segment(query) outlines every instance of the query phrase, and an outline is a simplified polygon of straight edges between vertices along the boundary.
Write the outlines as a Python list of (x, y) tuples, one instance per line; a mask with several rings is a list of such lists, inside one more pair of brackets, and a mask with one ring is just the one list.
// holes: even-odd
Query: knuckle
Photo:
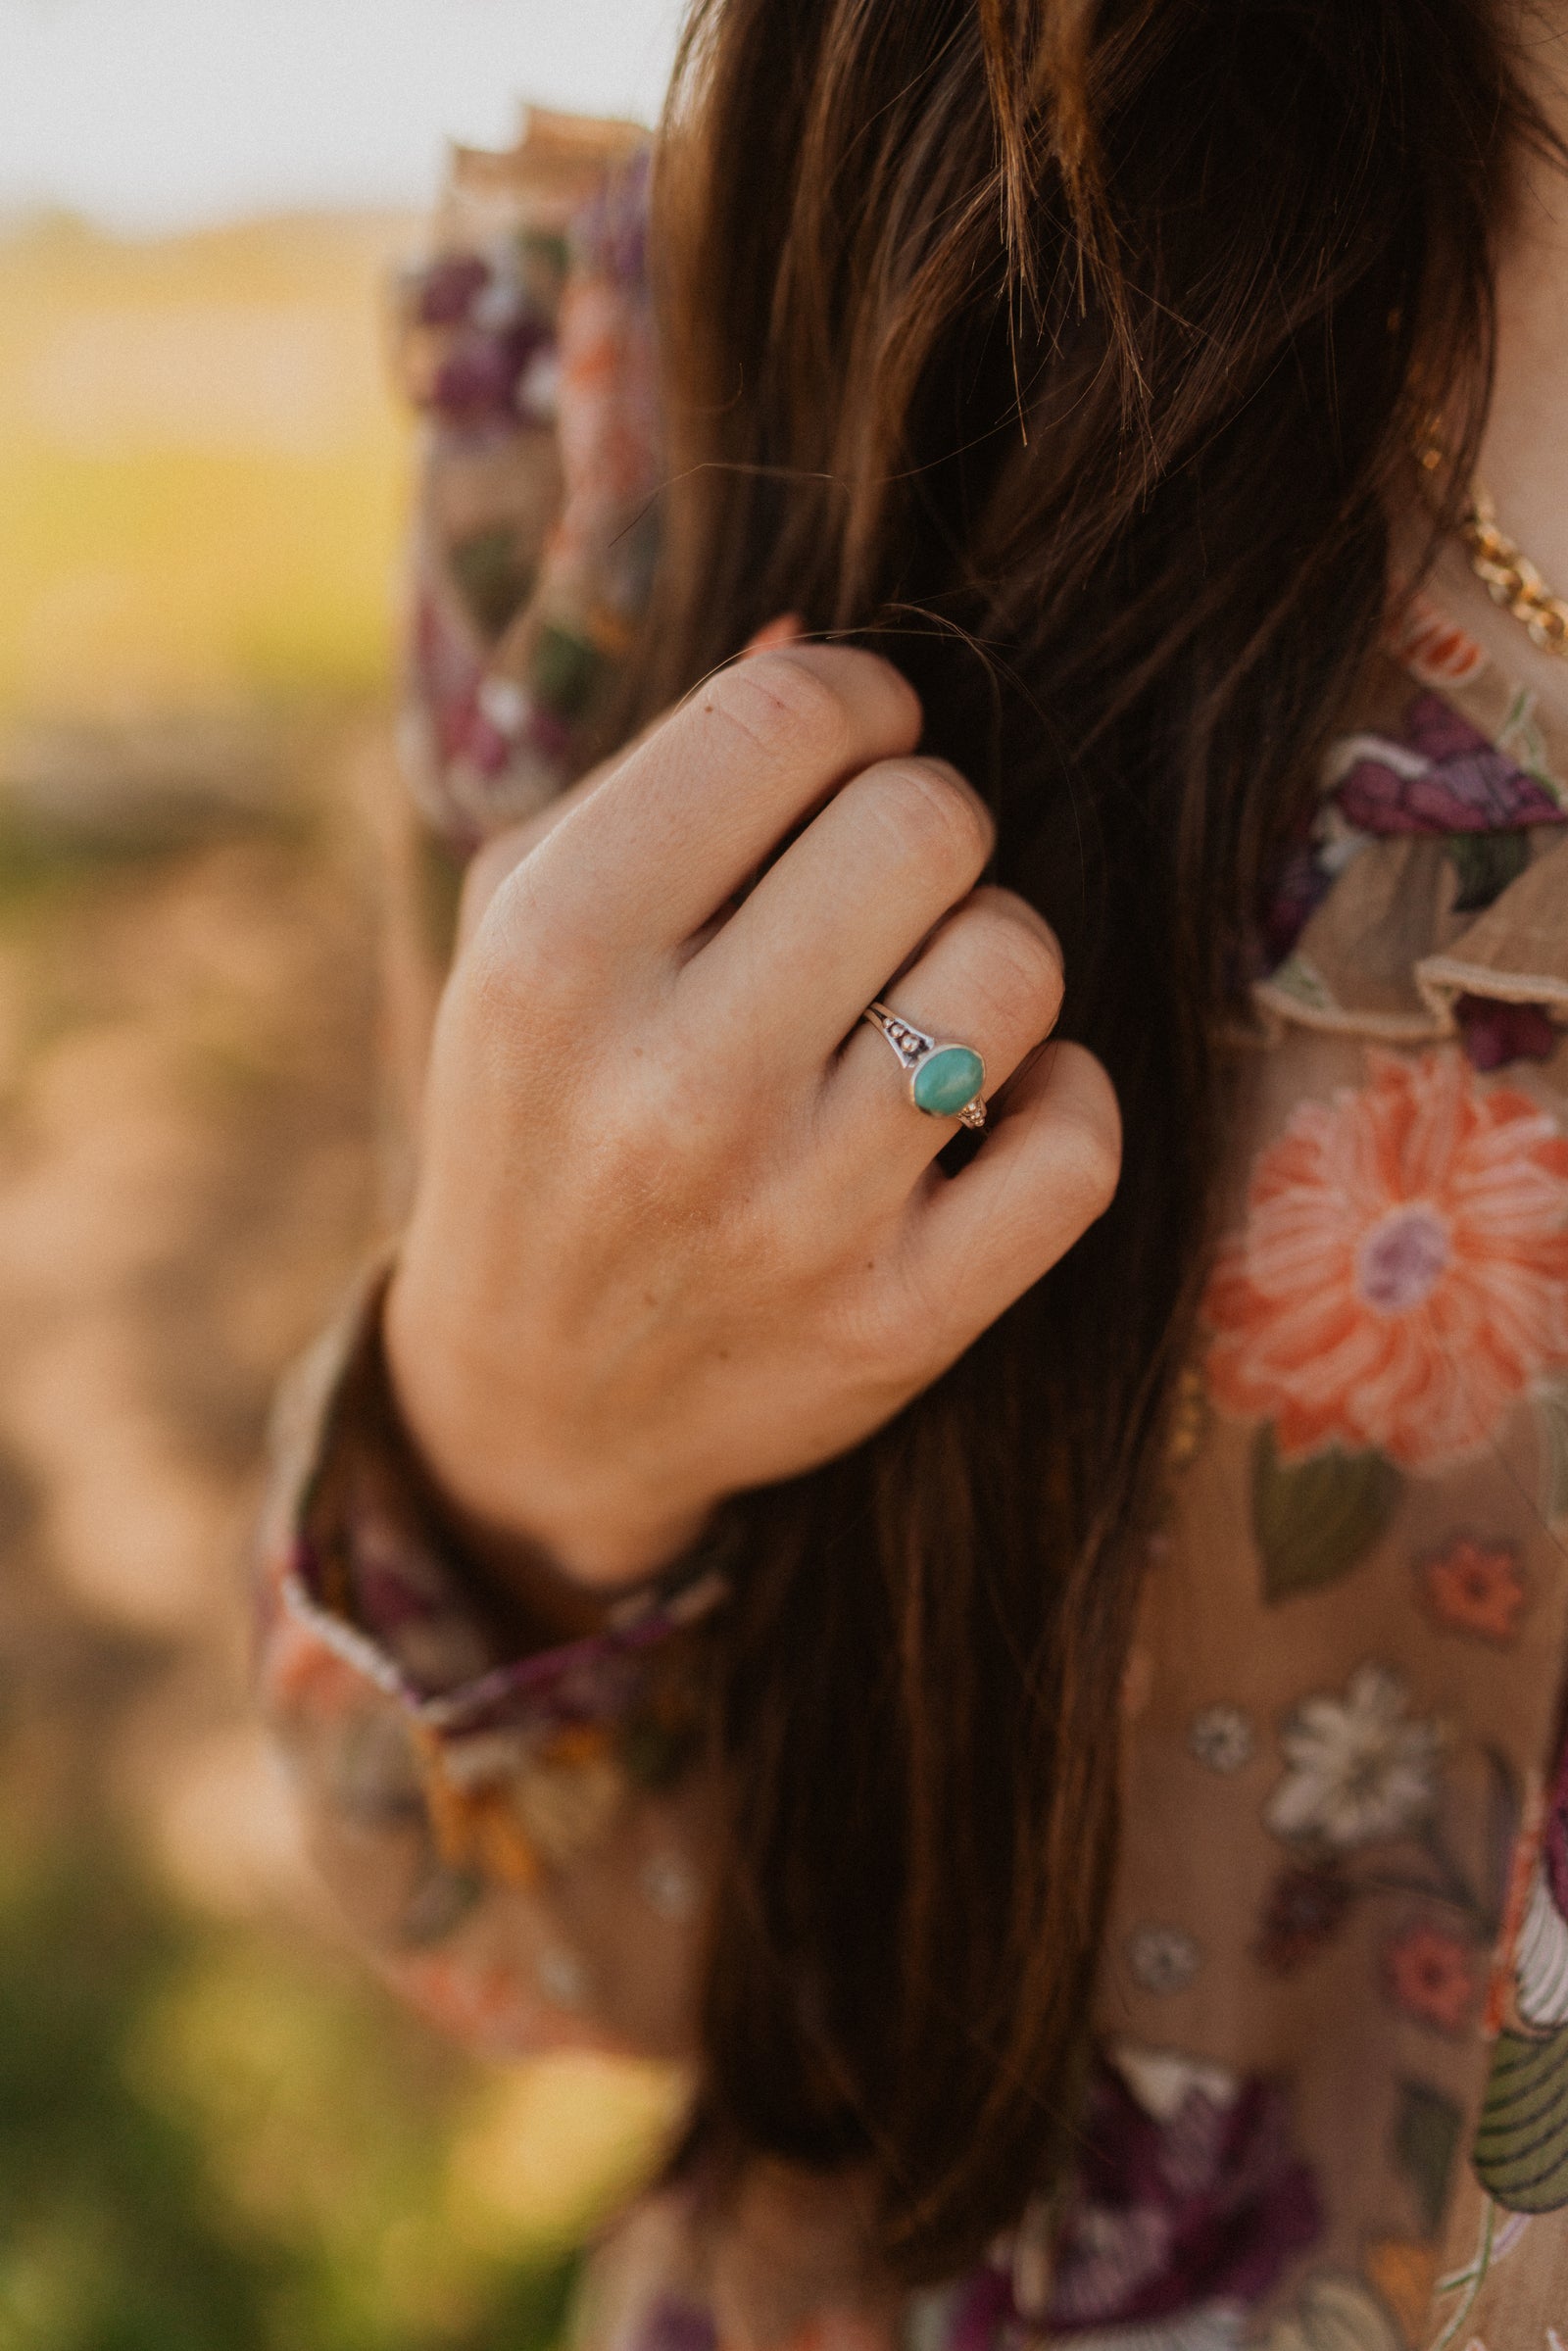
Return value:
[(882, 764), (865, 778), (865, 794), (872, 820), (892, 834), (903, 856), (915, 857), (945, 872), (956, 869), (971, 874), (981, 869), (991, 853), (995, 828), (983, 804), (956, 772), (939, 762), (917, 759)]
[(694, 1155), (690, 1131), (683, 1130), (670, 1102), (640, 1096), (636, 1090), (612, 1089), (595, 1103), (575, 1178), (579, 1204), (589, 1217), (607, 1230), (628, 1226), (642, 1229), (651, 1218), (668, 1241), (673, 1225), (689, 1222)]
[(1015, 920), (1005, 918), (993, 925), (981, 962), (981, 985), (992, 1008), (1011, 1024), (1043, 1033), (1049, 1029), (1060, 1006), (1063, 985), (1060, 959), (1049, 938)]
[(563, 999), (568, 977), (576, 972), (579, 953), (565, 926), (548, 910), (533, 905), (509, 904), (505, 908), (492, 905), (466, 955), (467, 990), (482, 1014), (500, 1022), (536, 1021), (543, 1008)]
[(1075, 1116), (1065, 1122), (1058, 1140), (1058, 1182), (1088, 1225), (1105, 1213), (1115, 1198), (1121, 1171), (1120, 1128), (1108, 1129), (1102, 1121)]
[(806, 662), (782, 650), (756, 656), (719, 673), (706, 692), (705, 709), (718, 714), (754, 752), (774, 764), (801, 759), (829, 764), (850, 753), (853, 721), (846, 698), (834, 683)]
[(750, 1105), (715, 1076), (711, 1054), (689, 1053), (667, 1036), (661, 1047), (628, 1065), (622, 1056), (615, 1056), (613, 1094), (607, 1120), (619, 1158), (642, 1167), (651, 1186), (709, 1202), (716, 1211), (749, 1163)]
[(568, 926), (559, 892), (542, 885), (538, 862), (527, 858), (514, 864), (499, 882), (483, 910), (476, 936), (476, 946), (498, 958), (543, 962), (556, 960), (568, 947)]
[(862, 647), (837, 646), (812, 649), (816, 659), (824, 659), (832, 668), (839, 670), (864, 695), (867, 689), (877, 706), (877, 722), (907, 741), (911, 748), (918, 739), (923, 723), (923, 708), (916, 690), (891, 661)]
[(482, 1027), (505, 1034), (526, 1008), (536, 1004), (552, 963), (537, 935), (527, 930), (509, 936), (499, 936), (489, 928), (482, 930), (466, 956), (461, 973), (462, 991)]

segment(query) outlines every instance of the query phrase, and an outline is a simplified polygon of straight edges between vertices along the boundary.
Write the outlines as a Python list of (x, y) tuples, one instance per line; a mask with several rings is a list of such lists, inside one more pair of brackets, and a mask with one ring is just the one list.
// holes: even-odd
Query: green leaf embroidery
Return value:
[(1516, 761), (1549, 794), (1559, 807), (1565, 805), (1562, 785), (1550, 769), (1544, 737), (1535, 713), (1535, 699), (1532, 693), (1522, 689), (1515, 692), (1502, 727), (1494, 738), (1495, 748)]
[(1479, 912), (1492, 905), (1530, 862), (1530, 842), (1528, 833), (1519, 829), (1502, 831), (1454, 833), (1446, 836), (1446, 853), (1455, 868), (1458, 886), (1453, 907), (1455, 913)]
[(1541, 1509), (1549, 1527), (1568, 1516), (1568, 1384), (1559, 1384), (1544, 1392), (1539, 1399), (1542, 1421), (1542, 1481)]
[(1335, 1001), (1327, 984), (1314, 965), (1298, 952), (1294, 952), (1269, 975), (1267, 984), (1270, 991), (1288, 996), (1313, 1009), (1326, 1010), (1333, 1007)]
[(1323, 2275), (1307, 2279), (1296, 2308), (1276, 2318), (1267, 2336), (1269, 2351), (1403, 2351), (1404, 2338), (1386, 2310), (1359, 2280), (1347, 2277)]
[(1453, 2100), (1428, 2083), (1406, 2081), (1399, 2083), (1399, 2104), (1395, 2129), (1395, 2154), (1399, 2167), (1413, 2188), (1427, 2233), (1435, 2235), (1443, 2223), (1450, 2177), (1462, 2124), (1461, 2110)]
[(568, 721), (580, 717), (587, 709), (604, 666), (601, 655), (586, 639), (548, 622), (541, 625), (532, 655), (529, 682), (534, 694), (558, 716)]
[(424, 1949), (441, 1942), (451, 1935), (476, 1905), (484, 1892), (484, 1882), (472, 1872), (449, 1869), (431, 1858), (415, 1886), (397, 1923), (396, 1939), (400, 1947), (409, 1950)]
[(477, 626), (489, 642), (497, 639), (533, 590), (537, 567), (527, 561), (512, 526), (503, 524), (479, 530), (451, 547), (449, 561), (459, 591)]
[(1384, 1537), (1398, 1506), (1405, 1483), (1397, 1469), (1376, 1450), (1348, 1454), (1336, 1447), (1298, 1465), (1281, 1463), (1271, 1424), (1262, 1425), (1253, 1445), (1252, 1495), (1254, 1536), (1262, 1561), (1264, 1597), (1271, 1603), (1332, 1585), (1350, 1572)]
[(1507, 2210), (1537, 2215), (1568, 2206), (1568, 2028), (1567, 2024), (1540, 2039), (1506, 2030), (1499, 2034), (1475, 2143), (1473, 2165), (1483, 2186)]

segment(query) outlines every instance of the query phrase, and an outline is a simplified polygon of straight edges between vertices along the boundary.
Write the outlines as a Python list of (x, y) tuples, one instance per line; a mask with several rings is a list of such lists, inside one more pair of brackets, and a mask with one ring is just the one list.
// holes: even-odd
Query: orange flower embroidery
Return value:
[(1425, 1924), (1410, 1927), (1387, 1945), (1383, 1958), (1390, 1991), (1399, 2007), (1423, 2023), (1448, 2034), (1463, 2032), (1474, 2008), (1479, 1986), (1473, 1958), (1467, 1946), (1451, 1933)]
[(492, 2058), (531, 2057), (554, 2049), (603, 2046), (594, 2028), (537, 1996), (524, 1981), (522, 1964), (507, 1965), (479, 1960), (468, 1950), (452, 1953), (381, 1957), (380, 1971), (395, 1992), (440, 2031)]
[(1385, 635), (1386, 649), (1421, 682), (1435, 686), (1466, 684), (1486, 669), (1487, 658), (1481, 646), (1424, 595), (1416, 595)]
[(1214, 1337), (1205, 1367), (1215, 1403), (1238, 1417), (1271, 1418), (1281, 1458), (1297, 1459), (1330, 1445), (1378, 1449), (1403, 1465), (1428, 1470), (1485, 1446), (1509, 1406), (1546, 1367), (1568, 1361), (1568, 1139), (1524, 1092), (1482, 1085), (1456, 1051), (1406, 1060), (1372, 1051), (1367, 1088), (1300, 1105), (1253, 1169), (1245, 1227), (1222, 1247), (1203, 1307)]
[(286, 1611), (280, 1600), (275, 1614), (264, 1629), (258, 1656), (258, 1680), (270, 1708), (285, 1719), (307, 1713), (329, 1723), (363, 1710), (377, 1694), (368, 1672), (354, 1664), (324, 1640), (318, 1625)]
[(1448, 1553), (1422, 1561), (1417, 1570), (1429, 1607), (1442, 1625), (1452, 1631), (1494, 1642), (1507, 1642), (1513, 1638), (1526, 1596), (1526, 1585), (1515, 1549), (1507, 1544), (1487, 1548), (1468, 1539), (1462, 1539)]
[[(1431, 2301), (1439, 2266), (1436, 2247), (1409, 2239), (1388, 2238), (1374, 2241), (1364, 2254), (1363, 2265), (1367, 2277), (1399, 2323), (1402, 2340), (1409, 2343), (1426, 2343)], [(1473, 2340), (1469, 2351), (1479, 2351)]]

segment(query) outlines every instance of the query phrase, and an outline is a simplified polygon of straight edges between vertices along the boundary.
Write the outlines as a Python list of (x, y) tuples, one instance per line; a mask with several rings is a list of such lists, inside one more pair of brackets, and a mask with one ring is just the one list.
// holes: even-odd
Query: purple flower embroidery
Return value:
[(1558, 1758), (1556, 1775), (1550, 1795), (1543, 1845), (1543, 1868), (1555, 1907), (1568, 1919), (1568, 1742)]
[[(1523, 834), (1534, 825), (1568, 821), (1568, 808), (1545, 784), (1507, 756), (1435, 692), (1413, 695), (1396, 736), (1368, 733), (1348, 739), (1341, 754), (1351, 761), (1331, 795), (1339, 816), (1355, 833), (1379, 837), (1418, 834), (1446, 836), (1457, 860), (1459, 840), (1491, 834), (1513, 835), (1527, 862)], [(1340, 863), (1314, 836), (1293, 844), (1281, 858), (1262, 910), (1255, 947), (1262, 971), (1276, 970), (1294, 949), (1305, 925), (1331, 890)], [(1459, 1007), (1466, 1048), (1476, 1067), (1493, 1069), (1514, 1058), (1547, 1058), (1554, 1046), (1540, 1006), (1497, 1007), (1493, 1015), (1472, 1025)], [(1461, 864), (1459, 907), (1480, 910), (1512, 874), (1505, 859), (1500, 876), (1483, 859), (1484, 895), (1470, 896), (1471, 875)]]
[(1275, 970), (1294, 950), (1308, 920), (1327, 897), (1333, 881), (1311, 841), (1302, 842), (1292, 848), (1277, 870), (1263, 910), (1258, 947), (1261, 962), (1257, 975)]
[(1229, 2098), (1195, 2081), (1172, 2113), (1161, 2119), (1145, 2110), (1117, 2072), (1106, 2064), (1097, 2072), (1084, 2136), (1086, 2149), (1060, 2236), (1049, 2324), (1063, 2330), (1150, 2321), (1216, 2301), (1253, 2303), (1269, 2290), (1290, 2258), (1312, 2242), (1321, 2229), (1321, 2205), (1311, 2172), (1293, 2150), (1289, 2100), (1279, 2084), (1256, 2080), (1243, 2082)]
[(956, 2290), (945, 2332), (944, 2351), (994, 2351), (992, 2347), (1008, 2339), (1017, 2318), (1009, 2277), (1005, 2271), (988, 2263), (971, 2272)]
[(717, 2339), (715, 2323), (710, 2311), (700, 2304), (666, 2295), (660, 2297), (642, 2319), (634, 2334), (635, 2351), (714, 2351)]
[[(1545, 1823), (1540, 1865), (1519, 1931), (1514, 1956), (1515, 1995), (1520, 2020), (1531, 2029), (1558, 2029), (1568, 2022), (1568, 1751), (1567, 1747), (1559, 1761)], [(1568, 2151), (1568, 2137), (1560, 2131), (1552, 2141), (1554, 2161)]]
[(1521, 1059), (1548, 1061), (1555, 1052), (1560, 1033), (1543, 1004), (1516, 1004), (1465, 995), (1456, 1000), (1453, 1008), (1468, 1058), (1479, 1071), (1493, 1071)]
[(397, 1564), (370, 1553), (354, 1563), (354, 1595), (360, 1620), (386, 1646), (394, 1642), (399, 1632), (411, 1625), (423, 1625), (442, 1612), (442, 1600), (399, 1569)]
[(1563, 821), (1566, 812), (1546, 787), (1499, 750), (1437, 695), (1423, 692), (1406, 709), (1401, 738), (1383, 749), (1374, 736), (1337, 788), (1336, 796), (1347, 819), (1361, 830), (1379, 835), (1417, 833), (1450, 834), (1521, 829), (1536, 824)]
[(430, 406), (449, 423), (472, 428), (489, 421), (514, 421), (528, 411), (520, 395), (532, 367), (554, 344), (553, 331), (542, 319), (526, 317), (497, 331), (463, 330), (437, 368), (429, 396)]
[(644, 146), (609, 176), (602, 187), (574, 223), (574, 243), (583, 266), (593, 273), (606, 275), (621, 286), (643, 291), (648, 280), (647, 240), (652, 154), (652, 146)]
[(420, 274), (416, 281), (414, 302), (415, 314), (421, 323), (439, 326), (455, 325), (466, 319), (475, 302), (491, 282), (492, 272), (489, 263), (475, 252), (454, 251), (439, 255)]

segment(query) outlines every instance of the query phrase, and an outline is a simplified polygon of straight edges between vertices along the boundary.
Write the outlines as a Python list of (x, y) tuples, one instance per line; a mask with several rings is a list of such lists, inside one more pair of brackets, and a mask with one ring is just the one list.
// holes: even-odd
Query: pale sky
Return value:
[(651, 119), (658, 108), (673, 46), (681, 0), (0, 0), (0, 212), (62, 205), (125, 231), (157, 230), (230, 219), (251, 211), (332, 205), (423, 205), (434, 190), (445, 137), (497, 144), (509, 137), (518, 98)]

